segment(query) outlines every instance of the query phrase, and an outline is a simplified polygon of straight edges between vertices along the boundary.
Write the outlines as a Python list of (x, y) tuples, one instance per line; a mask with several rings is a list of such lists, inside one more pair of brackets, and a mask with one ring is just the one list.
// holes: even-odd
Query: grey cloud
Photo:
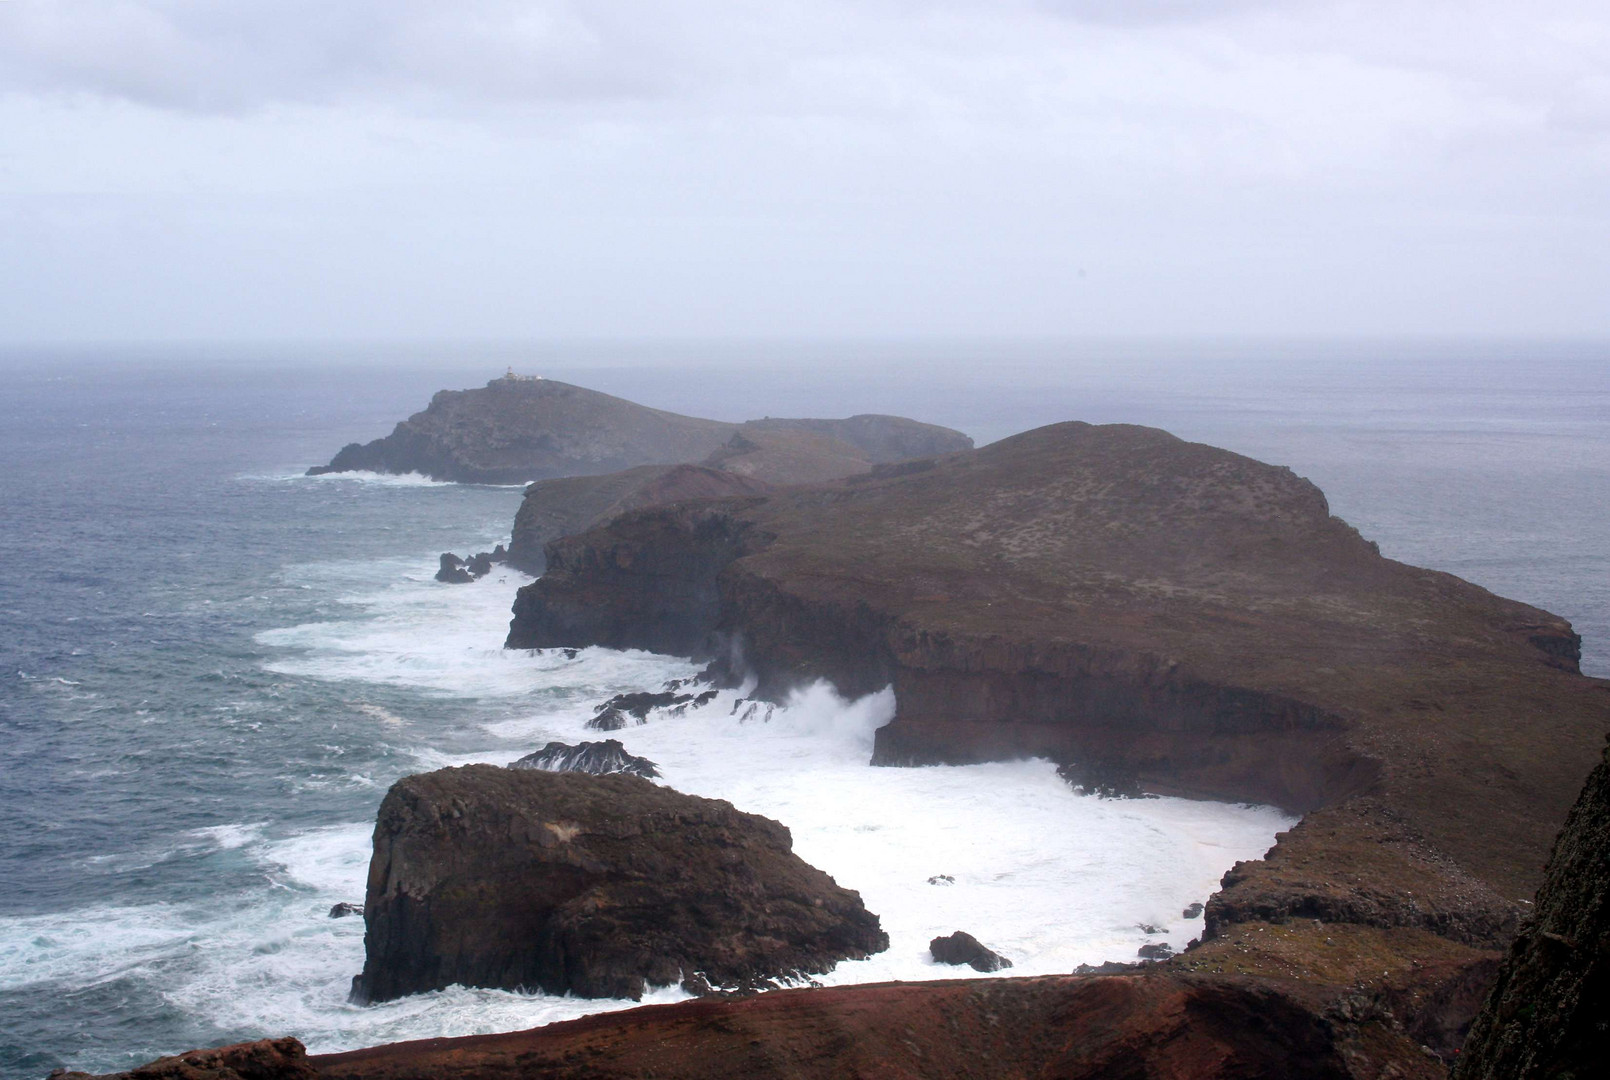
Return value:
[(0, 5), (0, 87), (37, 92), (90, 93), (164, 107), (205, 111), (234, 111), (276, 101), (326, 102), (379, 93), (557, 100), (632, 98), (662, 94), (675, 77), (664, 8), (625, 0), (550, 0), (530, 3), (496, 0), (443, 4), (412, 0), (358, 0), (334, 4), (308, 0), (228, 4), (197, 0), (14, 0)]

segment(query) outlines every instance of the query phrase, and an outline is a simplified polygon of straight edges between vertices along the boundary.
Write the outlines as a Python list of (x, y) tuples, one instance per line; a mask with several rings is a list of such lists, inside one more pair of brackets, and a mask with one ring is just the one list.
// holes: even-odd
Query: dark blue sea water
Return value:
[[(1568, 345), (1080, 346), (945, 343), (924, 345), (583, 347), (386, 356), (303, 351), (34, 354), (0, 358), (0, 948), (0, 1078), (39, 1077), (61, 1063), (101, 1072), (197, 1045), (265, 1034), (300, 1033), (319, 1049), (430, 1034), (528, 1025), (570, 1007), (460, 990), (364, 1012), (344, 1004), (342, 987), (361, 959), (361, 924), (323, 918), (332, 898), (360, 900), (367, 827), (387, 785), (403, 773), (463, 759), (508, 760), (548, 733), (566, 733), (600, 696), (672, 672), (675, 661), (601, 653), (560, 671), (497, 649), (517, 574), (458, 590), (429, 582), (436, 552), (480, 550), (507, 536), (520, 490), (374, 478), (302, 478), (348, 440), (375, 438), (442, 388), (480, 384), (510, 363), (661, 407), (721, 418), (895, 412), (960, 427), (983, 442), (1061, 418), (1147, 423), (1292, 467), (1325, 489), (1334, 508), (1395, 558), (1446, 570), (1569, 617), (1584, 636), (1584, 669), (1610, 675), (1610, 349)], [(1273, 831), (1274, 819), (1185, 808), (1107, 823), (1225, 852)], [(1018, 774), (961, 771), (922, 780), (953, 785), (947, 799), (978, 799)], [(810, 840), (813, 806), (772, 788), (751, 796)], [(819, 783), (865, 793), (867, 781), (830, 753)], [(1055, 896), (1064, 879), (1019, 872), (1023, 896)], [(1094, 914), (1080, 956), (1120, 947)], [(728, 791), (690, 758), (687, 783)], [(1000, 928), (1034, 950), (1033, 927)], [(1071, 813), (1046, 788), (1044, 814)], [(823, 839), (854, 830), (823, 818)]]

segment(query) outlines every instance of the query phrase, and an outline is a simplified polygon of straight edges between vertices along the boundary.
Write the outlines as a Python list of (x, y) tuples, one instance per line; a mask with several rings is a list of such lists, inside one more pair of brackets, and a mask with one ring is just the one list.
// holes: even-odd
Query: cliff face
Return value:
[(805, 679), (827, 678), (852, 695), (894, 684), (898, 714), (877, 736), (875, 763), (970, 762), (1039, 753), (1086, 774), (1162, 793), (1268, 802), (1311, 816), (1262, 862), (1237, 868), (1212, 911), (1216, 940), (1238, 925), (1320, 918), (1370, 928), (1370, 934), (1315, 937), (1354, 941), (1361, 974), (1382, 954), (1438, 953), (1444, 941), (1479, 951), (1506, 945), (1551, 839), (1610, 727), (1610, 693), (1576, 672), (1577, 639), (1564, 620), (1449, 576), (1392, 562), (1329, 511), (1322, 493), (1289, 471), (1144, 428), (1061, 424), (970, 451), (759, 498), (633, 511), (592, 532), (553, 543), (548, 574), (518, 598), (510, 645), (633, 645), (739, 663), (760, 677), (760, 694), (777, 696)]
[[(425, 410), (399, 423), (388, 437), (343, 448), (328, 465), (311, 468), (308, 475), (360, 470), (388, 473), (417, 472), (436, 479), (469, 483), (516, 484), (554, 477), (600, 475), (645, 465), (699, 462), (720, 450), (742, 426), (670, 413), (555, 380), (505, 377), (477, 389), (438, 392)], [(841, 420), (769, 420), (752, 422), (751, 435), (816, 441), (838, 448), (826, 454), (874, 462), (929, 455), (970, 446), (972, 441), (958, 432), (901, 418), (867, 415)], [(859, 469), (853, 465), (829, 474), (846, 475)], [(820, 468), (806, 479), (824, 478)]]
[(1531, 916), (1501, 968), (1496, 983), (1476, 1019), (1454, 1074), (1457, 1080), (1531, 1080), (1579, 1078), (1602, 1075), (1610, 1062), (1610, 752), (1610, 748), (1590, 776), (1555, 843)]
[(352, 988), (355, 1001), (377, 1001), (452, 985), (541, 990), (587, 997), (640, 997), (647, 985), (675, 984), (698, 971), (715, 985), (831, 969), (837, 961), (887, 949), (888, 940), (858, 897), (792, 854), (789, 830), (769, 819), (737, 811), (728, 803), (681, 794), (639, 777), (504, 769), (482, 764), (405, 778), (393, 786), (379, 811), (364, 912), (366, 961)]

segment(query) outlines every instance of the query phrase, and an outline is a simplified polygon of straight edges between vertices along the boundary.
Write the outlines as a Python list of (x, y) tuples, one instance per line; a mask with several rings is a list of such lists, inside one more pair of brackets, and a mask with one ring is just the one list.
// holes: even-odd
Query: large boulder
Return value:
[(638, 999), (647, 986), (673, 984), (700, 972), (716, 987), (830, 970), (839, 960), (864, 957), (889, 946), (876, 916), (866, 911), (859, 896), (792, 854), (790, 831), (773, 820), (737, 811), (729, 803), (685, 795), (628, 774), (598, 776), (473, 765), (404, 778), (391, 788), (378, 813), (365, 907), (367, 961), (353, 985), (353, 1000), (369, 1003), (456, 984)]
[(1593, 771), (1555, 844), (1533, 913), (1500, 969), (1497, 982), (1475, 1020), (1453, 1076), (1460, 1080), (1534, 1080), (1601, 1075), (1610, 1064), (1610, 752), (1607, 748), (1603, 761)]

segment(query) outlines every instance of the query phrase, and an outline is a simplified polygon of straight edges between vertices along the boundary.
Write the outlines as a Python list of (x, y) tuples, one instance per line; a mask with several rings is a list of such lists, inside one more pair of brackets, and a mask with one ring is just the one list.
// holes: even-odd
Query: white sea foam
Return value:
[(416, 472), (397, 474), (366, 471), (347, 471), (309, 476), (303, 471), (287, 471), (279, 473), (244, 475), (237, 478), (241, 480), (281, 482), (354, 483), (394, 487), (430, 487), (453, 486), (453, 482), (437, 480)]
[[(705, 707), (613, 733), (630, 751), (658, 762), (671, 788), (726, 800), (789, 825), (799, 855), (860, 893), (891, 935), (891, 950), (866, 961), (842, 964), (822, 982), (954, 977), (926, 955), (929, 938), (961, 928), (1013, 960), (1011, 975), (1066, 971), (1078, 963), (1133, 959), (1140, 944), (1161, 939), (1182, 947), (1202, 926), (1180, 910), (1208, 895), (1233, 861), (1260, 856), (1290, 819), (1271, 809), (1170, 799), (1109, 801), (1074, 794), (1045, 761), (892, 770), (868, 766), (875, 731), (894, 714), (889, 690), (850, 703), (822, 684), (802, 690), (775, 710), (736, 707), (743, 691), (726, 691)], [(362, 1009), (346, 1003), (349, 982), (363, 963), (362, 920), (327, 918), (331, 904), (363, 899), (372, 822), (338, 823), (271, 840), (256, 823), (197, 830), (192, 839), (238, 850), (263, 868), (262, 890), (226, 903), (110, 908), (0, 921), (0, 987), (60, 981), (76, 985), (126, 974), (149, 979), (173, 1005), (228, 1030), (296, 1034), (318, 1052), (402, 1039), (511, 1030), (632, 1004), (455, 988)], [(260, 634), (272, 671), (329, 681), (388, 687), (387, 709), (350, 695), (350, 706), (393, 729), (405, 712), (395, 695), (472, 699), (493, 711), (479, 746), (411, 747), (420, 770), (477, 760), (504, 764), (555, 738), (570, 742), (602, 737), (584, 726), (605, 697), (694, 673), (686, 659), (597, 649), (535, 653), (502, 650), (514, 589), (529, 578), (505, 569), (472, 584), (447, 586), (430, 581), (431, 563), (418, 558), (300, 568), (293, 576), (340, 609), (340, 617)], [(682, 992), (668, 987), (649, 1000), (676, 1000)], [(339, 783), (374, 783), (354, 770)], [(955, 884), (930, 885), (941, 874)]]

